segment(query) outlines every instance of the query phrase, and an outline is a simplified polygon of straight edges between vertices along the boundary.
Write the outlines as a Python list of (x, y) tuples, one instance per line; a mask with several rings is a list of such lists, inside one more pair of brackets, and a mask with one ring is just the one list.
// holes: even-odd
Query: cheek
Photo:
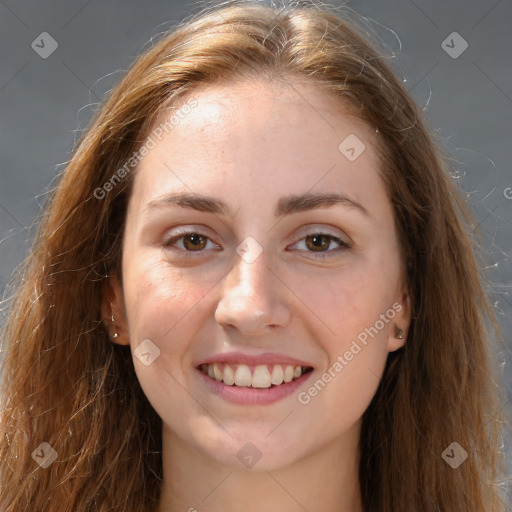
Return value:
[(376, 391), (384, 368), (388, 353), (388, 338), (395, 314), (393, 308), (398, 266), (379, 255), (378, 259), (366, 258), (338, 270), (328, 278), (318, 279), (301, 277), (299, 293), (308, 298), (308, 307), (314, 311), (324, 327), (319, 327), (314, 335), (327, 357), (327, 361), (297, 400), (311, 412), (310, 418), (328, 418), (327, 424), (333, 427), (332, 435), (338, 430), (347, 428), (364, 413)]
[[(186, 394), (181, 391), (185, 382), (185, 368), (190, 362), (190, 345), (192, 340), (198, 338), (201, 325), (200, 317), (205, 314), (204, 309), (208, 295), (218, 280), (206, 273), (187, 273), (186, 269), (171, 268), (168, 263), (155, 255), (146, 254), (128, 261), (124, 269), (125, 296), (130, 342), (135, 370), (139, 381), (147, 397), (159, 414), (164, 413), (170, 402), (179, 407), (187, 407)], [(142, 356), (149, 352), (150, 356)]]
[[(217, 280), (212, 279), (204, 274), (194, 277), (182, 269), (174, 269), (166, 262), (149, 255), (143, 255), (126, 262), (124, 269), (124, 289), (131, 347), (136, 374), (144, 393), (158, 414), (171, 425), (174, 419), (168, 416), (170, 403), (173, 410), (187, 410), (192, 414), (200, 413), (190, 401), (190, 395), (184, 391), (186, 380), (184, 369), (186, 365), (186, 356), (191, 340), (195, 339), (200, 326), (199, 318), (203, 313), (205, 299)], [(145, 364), (138, 354), (150, 352), (150, 364)]]
[[(374, 325), (377, 320), (391, 308), (396, 298), (396, 287), (398, 276), (398, 266), (388, 254), (376, 253), (352, 258), (347, 264), (326, 272), (303, 272), (290, 275), (288, 282), (294, 282), (293, 289), (296, 294), (317, 319), (317, 324), (324, 326), (324, 335), (321, 339), (326, 339), (327, 351), (331, 353), (339, 353), (348, 342), (366, 329)], [(389, 332), (392, 322), (388, 322), (378, 330), (382, 331), (382, 340)]]
[(160, 341), (163, 347), (178, 337), (174, 334), (180, 331), (188, 322), (184, 320), (200, 306), (201, 302), (215, 285), (216, 280), (206, 272), (199, 273), (187, 272), (187, 270), (173, 268), (166, 262), (153, 256), (153, 262), (148, 258), (140, 257), (127, 264), (125, 278), (125, 296), (130, 334), (136, 337), (154, 337)]
[(356, 298), (350, 287), (338, 294), (338, 307), (332, 306), (331, 324), (334, 334), (324, 335), (320, 337), (319, 331), (317, 338), (327, 356), (327, 362), (298, 394), (297, 399), (311, 421), (324, 431), (325, 437), (332, 438), (347, 430), (359, 420), (369, 405), (378, 387), (388, 354), (387, 347), (388, 337), (394, 311), (391, 306), (383, 307), (385, 301), (370, 294), (361, 293)]

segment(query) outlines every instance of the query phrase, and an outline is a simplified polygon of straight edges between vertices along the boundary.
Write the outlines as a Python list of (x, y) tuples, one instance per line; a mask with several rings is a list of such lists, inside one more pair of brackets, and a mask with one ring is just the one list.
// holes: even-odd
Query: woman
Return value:
[(102, 511), (251, 511), (259, 510), (343, 512), (504, 510), (495, 485), (500, 467), (498, 401), (494, 388), (488, 344), (497, 328), (481, 286), (465, 225), (468, 216), (418, 108), (381, 57), (336, 10), (305, 2), (280, 9), (255, 2), (232, 2), (189, 19), (140, 57), (108, 98), (77, 147), (49, 203), (3, 334), (5, 349), (2, 424), (1, 510)]

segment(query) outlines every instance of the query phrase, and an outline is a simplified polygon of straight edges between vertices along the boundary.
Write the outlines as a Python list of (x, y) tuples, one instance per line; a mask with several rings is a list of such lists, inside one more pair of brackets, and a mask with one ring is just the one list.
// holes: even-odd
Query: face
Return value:
[(375, 131), (347, 113), (336, 99), (313, 84), (293, 82), (293, 87), (259, 82), (210, 85), (194, 90), (195, 107), (182, 114), (169, 132), (153, 131), (151, 148), (136, 169), (125, 225), (122, 266), (123, 286), (113, 279), (113, 309), (118, 331), (117, 343), (131, 345), (136, 374), (148, 399), (162, 419), (164, 430), (177, 442), (219, 463), (240, 467), (239, 451), (251, 442), (262, 455), (258, 468), (269, 470), (285, 466), (334, 444), (359, 428), (361, 417), (376, 391), (389, 352), (397, 349), (405, 342), (396, 335), (395, 325), (407, 331), (409, 316), (392, 208), (378, 171)]

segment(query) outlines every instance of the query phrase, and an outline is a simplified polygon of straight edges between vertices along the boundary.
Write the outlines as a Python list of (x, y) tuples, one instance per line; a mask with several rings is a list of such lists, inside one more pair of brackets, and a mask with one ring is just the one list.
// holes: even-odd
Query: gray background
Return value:
[[(35, 221), (49, 185), (68, 159), (75, 140), (86, 126), (99, 102), (151, 39), (200, 7), (196, 2), (94, 0), (70, 1), (30, 0), (0, 0), (0, 293), (4, 290), (14, 269), (28, 251)], [(489, 289), (507, 344), (498, 355), (504, 361), (507, 383), (502, 405), (510, 410), (512, 365), (511, 349), (512, 271), (511, 259), (512, 181), (511, 163), (512, 75), (511, 56), (512, 40), (512, 0), (478, 1), (373, 0), (348, 2), (348, 6), (368, 18), (375, 31), (396, 57), (392, 60), (419, 104), (426, 108), (427, 118), (459, 166), (459, 182), (466, 192), (483, 234), (489, 259), (485, 272), (491, 284)], [(48, 32), (58, 43), (58, 49), (45, 60), (30, 46), (42, 32)], [(451, 58), (441, 44), (453, 31), (459, 33), (468, 43), (468, 49), (457, 58)]]

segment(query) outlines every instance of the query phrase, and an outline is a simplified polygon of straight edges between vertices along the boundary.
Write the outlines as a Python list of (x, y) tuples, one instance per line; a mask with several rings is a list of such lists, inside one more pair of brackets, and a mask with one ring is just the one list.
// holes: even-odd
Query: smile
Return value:
[(213, 363), (211, 364), (201, 364), (198, 369), (204, 374), (218, 382), (222, 382), (226, 385), (233, 386), (262, 389), (276, 387), (290, 382), (299, 378), (305, 374), (310, 372), (314, 368), (305, 366), (288, 364), (284, 365), (276, 364), (265, 364), (253, 366), (245, 364), (239, 364)]

